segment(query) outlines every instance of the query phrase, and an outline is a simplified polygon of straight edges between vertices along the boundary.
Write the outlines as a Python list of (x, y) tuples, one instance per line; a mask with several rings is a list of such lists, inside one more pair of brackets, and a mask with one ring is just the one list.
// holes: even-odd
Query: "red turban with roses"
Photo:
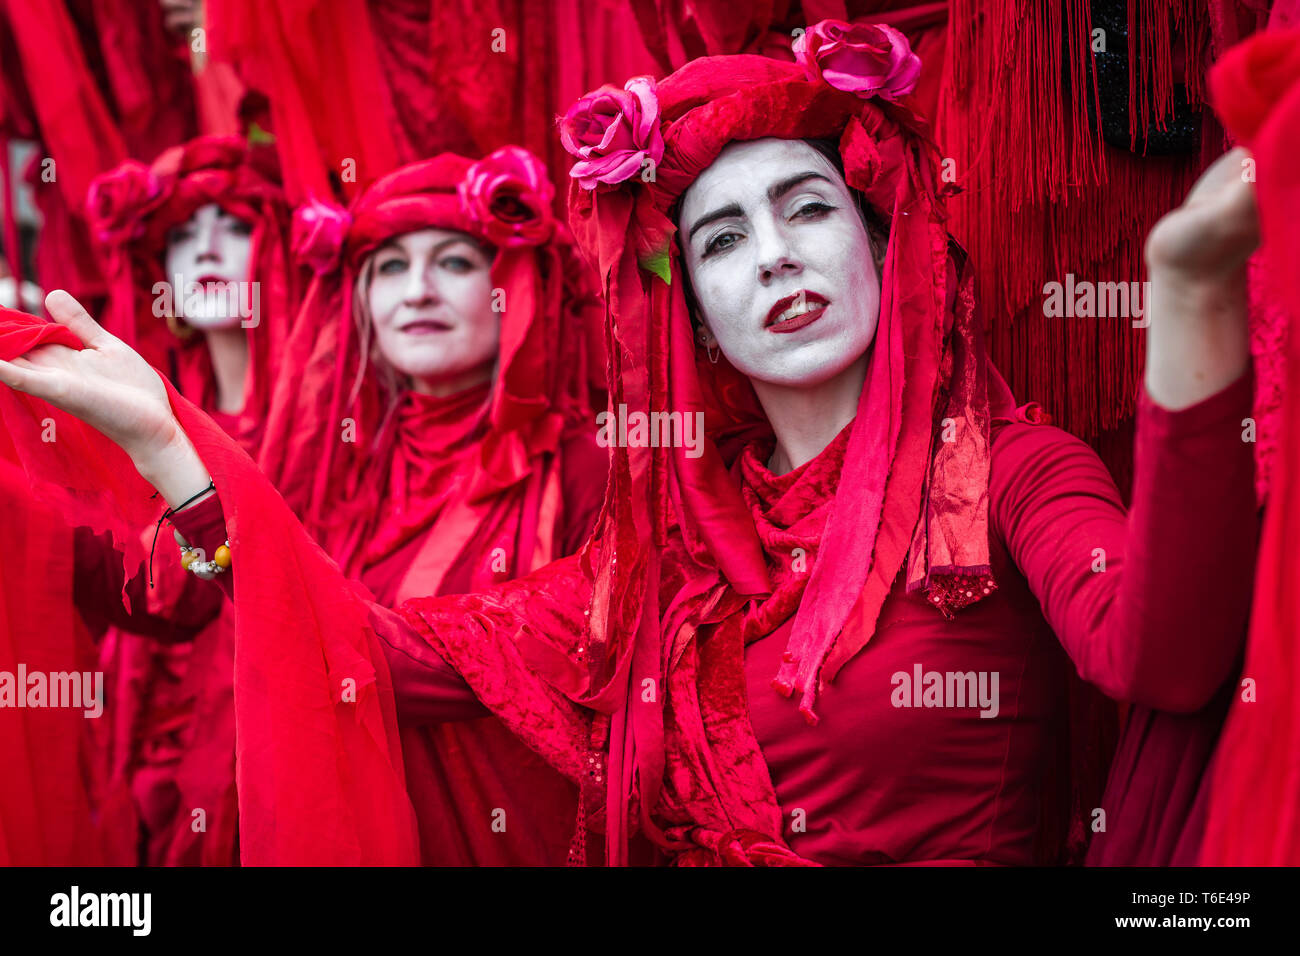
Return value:
[(265, 147), (252, 147), (238, 138), (206, 136), (166, 150), (149, 166), (130, 159), (92, 181), (86, 204), (87, 219), (102, 254), (110, 295), (101, 324), (174, 379), (179, 391), (208, 412), (215, 408), (215, 385), (208, 352), (201, 334), (179, 340), (162, 317), (187, 292), (171, 287), (168, 300), (161, 297), (159, 283), (174, 285), (174, 277), (163, 274), (168, 232), (190, 218), (199, 207), (213, 203), (252, 225), (252, 251), (246, 287), (240, 290), (245, 307), (256, 305), (256, 314), (244, 323), (251, 352), (244, 404), (234, 430), (235, 437), (250, 450), (255, 447), (268, 406), (274, 370), (287, 333), (288, 316), (297, 294), (288, 255), (288, 210), (278, 180), (274, 152)]
[[(598, 305), (593, 283), (566, 229), (551, 212), (553, 190), (542, 163), (521, 147), (506, 146), (478, 162), (449, 153), (400, 168), (373, 183), (347, 209), (313, 200), (298, 208), (293, 225), (293, 253), (316, 272), (294, 325), (283, 373), (278, 380), (260, 466), (312, 530), (321, 535), (344, 566), (361, 544), (357, 534), (378, 508), (394, 439), (392, 410), (396, 397), (377, 373), (372, 343), (360, 341), (354, 298), (358, 280), (371, 254), (391, 238), (422, 229), (458, 230), (495, 249), (491, 278), (501, 313), (500, 365), (465, 486), (468, 500), (486, 499), (524, 479), (541, 455), (554, 452), (565, 429), (592, 421), (588, 329), (599, 324), (588, 316)], [(356, 434), (340, 442), (340, 421), (352, 421)]]

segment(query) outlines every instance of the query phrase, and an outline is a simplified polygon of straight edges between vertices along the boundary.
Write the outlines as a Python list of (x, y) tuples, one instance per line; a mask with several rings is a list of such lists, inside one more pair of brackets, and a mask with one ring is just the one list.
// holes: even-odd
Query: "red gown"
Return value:
[[(1032, 864), (1042, 788), (1064, 714), (1064, 665), (1112, 696), (1180, 713), (1201, 709), (1232, 673), (1248, 611), (1256, 529), (1251, 448), (1240, 439), (1240, 421), (1250, 411), (1251, 374), (1194, 407), (1173, 413), (1141, 398), (1133, 505), (1127, 516), (1107, 469), (1086, 445), (1053, 427), (1013, 423), (995, 430), (990, 495), (998, 592), (949, 621), (895, 583), (868, 651), (853, 659), (821, 694), (817, 727), (808, 726), (788, 700), (771, 691), (790, 619), (750, 640), (743, 653), (749, 715), (783, 814), (784, 837), (799, 855), (818, 863), (954, 862)], [(430, 646), (427, 626), (446, 642), (454, 630), (497, 629), (506, 655), (514, 632), (580, 629), (589, 588), (575, 556), (486, 594), (416, 602), (394, 614), (371, 608), (392, 675), (400, 719), (406, 724), (465, 719), (484, 712), (467, 684)], [(762, 468), (762, 449), (750, 448), (739, 466), (778, 587), (790, 576), (791, 544), (834, 486), (843, 434), (814, 461), (778, 479)], [(913, 676), (916, 666), (927, 672), (998, 675), (997, 707), (928, 706), (924, 677), (906, 707), (899, 674)], [(183, 533), (202, 543), (224, 534), (220, 503), (213, 497), (177, 517)], [(511, 681), (511, 672), (485, 653), (482, 673), (466, 674), (470, 684)], [(1079, 822), (1096, 832), (1124, 812), (1122, 802)], [(805, 542), (813, 552), (819, 535), (814, 525)], [(1186, 556), (1177, 566), (1162, 559), (1165, 553)], [(538, 741), (548, 715), (537, 714)]]
[[(482, 521), (469, 541), (459, 542), (435, 521), (443, 509), (438, 497), (454, 493), (454, 434), (466, 435), (475, 419), (474, 405), (483, 405), (489, 390), (486, 386), (444, 400), (408, 393), (390, 481), (403, 491), (391, 491), (382, 504), (379, 526), (388, 530), (401, 525), (403, 515), (433, 514), (433, 520), (395, 549), (382, 548), (379, 560), (363, 562), (358, 576), (380, 604), (391, 607), (410, 594), (461, 594), (504, 581), (533, 566), (524, 552), (539, 533), (551, 538), (542, 553), (574, 554), (590, 534), (603, 496), (608, 457), (589, 430), (574, 431), (560, 446), (558, 494), (564, 505), (556, 528), (540, 529), (512, 525), (517, 498), (529, 499), (527, 487), (503, 493), (494, 508), (496, 518)], [(422, 861), (427, 865), (560, 865), (566, 860), (577, 811), (577, 788), (525, 746), (494, 716), (474, 720), (406, 729), (401, 733), (407, 785), (419, 822)], [(540, 487), (555, 468), (554, 462), (537, 466)], [(437, 566), (454, 551), (456, 559), (437, 582)], [(530, 511), (536, 523), (543, 508)]]

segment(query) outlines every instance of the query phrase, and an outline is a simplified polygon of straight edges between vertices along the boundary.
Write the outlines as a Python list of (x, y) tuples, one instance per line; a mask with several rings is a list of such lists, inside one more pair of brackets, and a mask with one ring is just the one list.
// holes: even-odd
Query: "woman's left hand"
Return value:
[(0, 361), (0, 384), (42, 399), (91, 426), (124, 449), (142, 475), (173, 505), (190, 497), (208, 483), (207, 471), (173, 412), (164, 381), (141, 356), (94, 321), (73, 297), (59, 289), (47, 295), (46, 306), (52, 318), (75, 334), (85, 346), (79, 350), (56, 344), (41, 345), (11, 362)]

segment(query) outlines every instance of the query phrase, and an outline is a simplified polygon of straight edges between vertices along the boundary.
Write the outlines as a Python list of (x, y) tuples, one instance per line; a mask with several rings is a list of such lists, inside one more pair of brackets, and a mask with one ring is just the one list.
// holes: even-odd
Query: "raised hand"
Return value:
[(1254, 185), (1244, 174), (1248, 151), (1238, 148), (1226, 153), (1201, 176), (1182, 205), (1161, 219), (1150, 234), (1145, 248), (1149, 277), (1147, 356), (1145, 383), (1147, 392), (1158, 405), (1174, 410), (1189, 407), (1215, 394), (1238, 379), (1249, 364), (1248, 306), (1245, 263), (1260, 241)]
[(1253, 184), (1244, 174), (1251, 160), (1245, 148), (1235, 148), (1221, 157), (1205, 171), (1195, 184), (1182, 205), (1162, 218), (1149, 234), (1145, 256), (1152, 272), (1163, 270), (1179, 274), (1193, 281), (1219, 281), (1240, 271), (1260, 240)]
[(52, 319), (72, 331), (86, 347), (80, 350), (53, 344), (40, 346), (11, 362), (0, 361), (0, 383), (43, 400), (90, 425), (124, 449), (143, 476), (174, 504), (197, 492), (207, 481), (207, 472), (172, 411), (166, 387), (156, 371), (131, 348), (97, 324), (71, 295), (59, 289), (47, 295), (46, 306)]
[(96, 323), (73, 297), (59, 289), (47, 295), (46, 306), (52, 319), (72, 331), (84, 344), (82, 351), (55, 344), (41, 346), (10, 362), (0, 362), (0, 382), (14, 389), (42, 399), (89, 424), (123, 448), (133, 459), (170, 443), (179, 427), (171, 409), (165, 386), (155, 371), (131, 348)]

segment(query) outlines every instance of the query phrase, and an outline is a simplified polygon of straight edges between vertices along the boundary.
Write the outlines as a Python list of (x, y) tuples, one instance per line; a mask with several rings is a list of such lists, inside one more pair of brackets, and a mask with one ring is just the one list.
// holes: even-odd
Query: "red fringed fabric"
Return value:
[[(1091, 441), (1133, 417), (1145, 338), (1128, 317), (1082, 318), (1050, 317), (1043, 314), (1046, 282), (1140, 281), (1144, 275), (1142, 251), (1146, 233), (1164, 213), (1178, 205), (1206, 163), (1222, 146), (1214, 135), (1204, 135), (1205, 157), (1141, 157), (1106, 147), (1090, 112), (1098, 112), (1090, 3), (1084, 0), (1026, 6), (1002, 0), (956, 0), (949, 16), (950, 74), (941, 97), (940, 139), (952, 153), (954, 179), (965, 193), (953, 201), (954, 233), (965, 241), (979, 270), (978, 284), (988, 319), (993, 362), (1006, 370), (1014, 392), (1033, 396), (1052, 412), (1059, 425)], [(1205, 20), (1193, 0), (1171, 4), (1138, 0), (1130, 5), (1130, 63), (1130, 118), (1133, 134), (1170, 112), (1175, 60), (1184, 63), (1188, 97), (1194, 106), (1200, 100), (1200, 64), (1207, 41)]]
[[(1243, 674), (1218, 747), (1201, 863), (1212, 865), (1297, 865), (1300, 861), (1300, 707), (1294, 691), (1300, 684), (1300, 602), (1295, 584), (1300, 574), (1294, 543), (1300, 528), (1300, 443), (1290, 428), (1280, 438), (1259, 558), (1253, 612)], [(1214, 104), (1228, 128), (1253, 150), (1263, 245), (1260, 258), (1271, 283), (1269, 291), (1291, 315), (1300, 315), (1300, 283), (1296, 281), (1295, 263), (1300, 260), (1300, 179), (1294, 159), (1300, 152), (1300, 29), (1281, 29), (1256, 36), (1233, 49), (1217, 64), (1210, 78)], [(1292, 341), (1289, 346), (1282, 422), (1295, 422), (1300, 414), (1300, 353)]]

